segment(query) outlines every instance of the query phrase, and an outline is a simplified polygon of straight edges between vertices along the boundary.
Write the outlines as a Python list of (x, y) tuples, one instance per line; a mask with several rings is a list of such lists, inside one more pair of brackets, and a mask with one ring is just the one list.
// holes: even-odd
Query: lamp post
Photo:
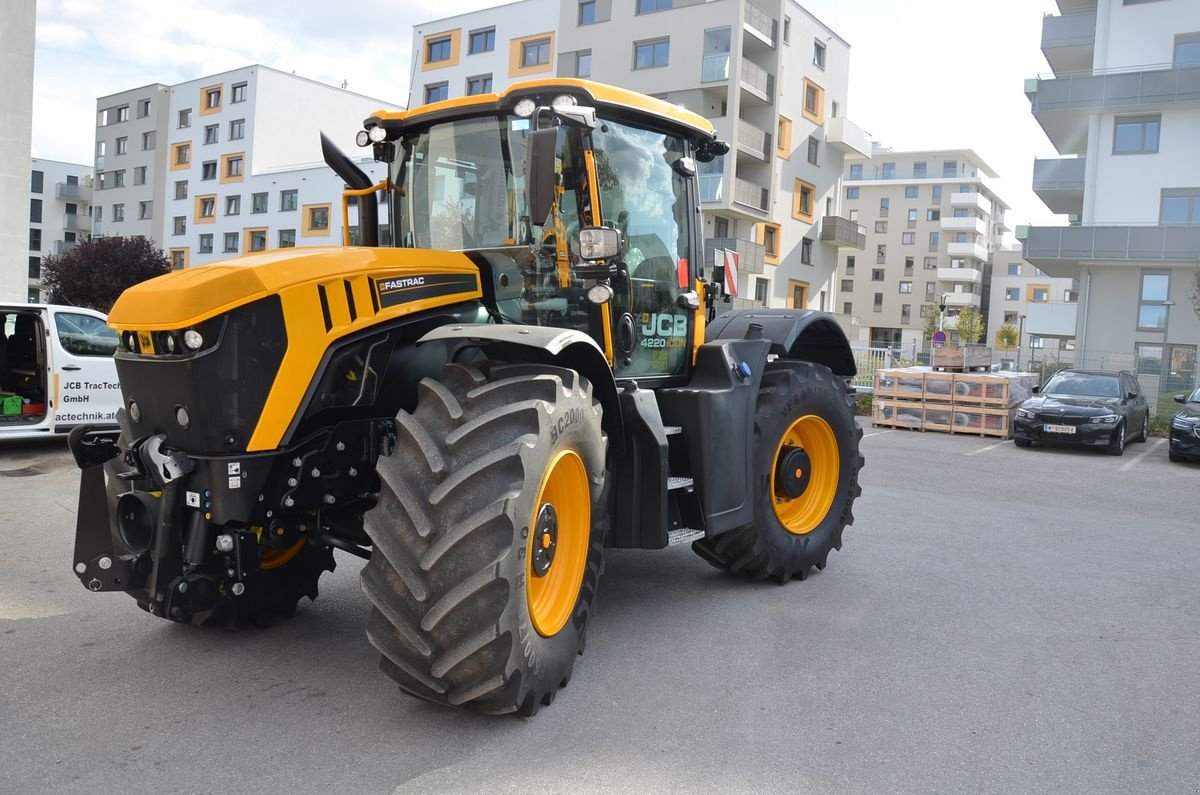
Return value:
[(1019, 373), (1021, 370), (1021, 354), (1023, 347), (1023, 325), (1026, 318), (1026, 314), (1019, 314), (1018, 350), (1017, 355), (1016, 368)]

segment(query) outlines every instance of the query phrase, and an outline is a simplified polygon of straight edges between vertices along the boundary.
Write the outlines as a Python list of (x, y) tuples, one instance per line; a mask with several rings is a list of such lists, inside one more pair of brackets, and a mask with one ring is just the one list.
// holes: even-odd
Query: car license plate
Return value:
[(1043, 431), (1049, 433), (1075, 434), (1076, 430), (1075, 426), (1051, 424), (1045, 424), (1043, 427)]

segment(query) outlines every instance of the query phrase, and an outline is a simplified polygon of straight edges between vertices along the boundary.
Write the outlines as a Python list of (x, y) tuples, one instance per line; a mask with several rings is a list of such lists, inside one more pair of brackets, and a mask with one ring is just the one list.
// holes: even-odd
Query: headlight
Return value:
[(1104, 424), (1114, 424), (1120, 421), (1121, 417), (1115, 414), (1106, 414), (1104, 415), (1098, 415), (1091, 418), (1092, 422)]
[(1031, 419), (1035, 419), (1037, 415), (1033, 412), (1022, 408), (1018, 408), (1016, 414), (1018, 418)]
[(1200, 429), (1200, 421), (1195, 420), (1184, 417), (1175, 417), (1172, 421), (1172, 427), (1186, 431), (1196, 429)]
[(195, 329), (189, 329), (184, 332), (183, 338), (184, 343), (190, 350), (198, 350), (203, 347), (204, 342), (203, 337), (200, 332)]
[(518, 101), (513, 108), (513, 112), (520, 117), (527, 118), (532, 115), (536, 108), (536, 104), (533, 99), (526, 97)]

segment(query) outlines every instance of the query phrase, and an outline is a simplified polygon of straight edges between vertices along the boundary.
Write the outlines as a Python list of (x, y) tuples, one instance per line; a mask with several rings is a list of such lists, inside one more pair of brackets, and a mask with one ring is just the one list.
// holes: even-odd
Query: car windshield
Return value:
[(1200, 386), (1190, 394), (1186, 400), (1186, 402), (1200, 403)]
[(1061, 372), (1054, 375), (1047, 383), (1042, 392), (1046, 394), (1069, 396), (1099, 397), (1112, 398), (1120, 397), (1120, 385), (1119, 378), (1115, 376), (1070, 372)]

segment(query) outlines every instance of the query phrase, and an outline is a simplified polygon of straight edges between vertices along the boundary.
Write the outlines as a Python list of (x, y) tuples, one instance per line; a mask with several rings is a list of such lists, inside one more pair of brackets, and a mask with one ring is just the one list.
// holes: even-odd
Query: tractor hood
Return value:
[(331, 285), (342, 291), (341, 281), (359, 283), (369, 280), (372, 301), (378, 309), (381, 280), (465, 276), (477, 279), (478, 269), (465, 255), (457, 252), (419, 249), (350, 247), (333, 246), (280, 249), (244, 256), (224, 263), (183, 269), (138, 284), (125, 291), (109, 313), (108, 325), (120, 330), (161, 331), (188, 327), (264, 297), (314, 285)]

